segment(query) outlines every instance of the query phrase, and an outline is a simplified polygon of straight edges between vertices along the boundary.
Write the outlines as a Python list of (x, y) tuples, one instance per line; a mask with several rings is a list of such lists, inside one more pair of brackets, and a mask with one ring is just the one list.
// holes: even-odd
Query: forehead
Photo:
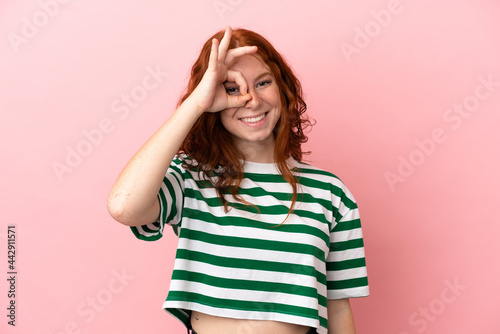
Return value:
[(241, 72), (245, 76), (256, 76), (261, 74), (265, 72), (271, 72), (270, 68), (267, 66), (259, 55), (243, 55), (245, 56), (238, 57), (235, 62), (230, 69)]

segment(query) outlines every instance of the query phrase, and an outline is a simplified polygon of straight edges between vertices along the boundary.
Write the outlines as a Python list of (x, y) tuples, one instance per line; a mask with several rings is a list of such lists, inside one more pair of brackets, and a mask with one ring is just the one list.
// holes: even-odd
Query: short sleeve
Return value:
[(182, 165), (182, 161), (176, 154), (164, 177), (162, 184), (157, 195), (160, 205), (159, 221), (148, 224), (137, 226), (131, 226), (131, 230), (138, 239), (149, 241), (159, 240), (163, 235), (164, 226), (168, 225), (172, 226), (176, 234), (182, 218), (182, 212), (184, 196), (185, 178), (185, 171)]
[(330, 233), (330, 247), (326, 262), (327, 278), (327, 299), (337, 299), (369, 296), (369, 291), (363, 238), (358, 207), (352, 195), (342, 182), (340, 190), (335, 191), (338, 195), (333, 197), (334, 204), (338, 209), (333, 217), (332, 227)]

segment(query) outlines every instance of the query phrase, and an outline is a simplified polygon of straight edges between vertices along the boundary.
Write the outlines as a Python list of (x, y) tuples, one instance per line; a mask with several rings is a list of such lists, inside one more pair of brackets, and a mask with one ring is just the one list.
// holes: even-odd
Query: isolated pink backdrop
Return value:
[[(431, 334), (500, 333), (498, 214), (500, 119), (500, 4), (496, 1), (407, 0), (361, 1), (267, 1), (231, 0), (142, 2), (136, 1), (2, 1), (0, 7), (1, 210), (0, 251), (2, 273), (7, 274), (7, 225), (17, 225), (17, 326), (7, 326), (7, 279), (1, 279), (1, 333), (67, 334), (72, 333), (184, 333), (183, 326), (160, 308), (167, 293), (176, 244), (173, 232), (154, 244), (136, 240), (128, 228), (112, 220), (105, 209), (108, 192), (127, 161), (171, 113), (186, 84), (189, 70), (206, 38), (227, 25), (252, 29), (266, 36), (287, 59), (303, 82), (309, 113), (317, 122), (304, 149), (314, 152), (305, 161), (327, 169), (341, 177), (358, 199), (364, 231), (371, 297), (351, 301), (359, 334)], [(128, 105), (122, 100), (126, 94), (133, 96)]]

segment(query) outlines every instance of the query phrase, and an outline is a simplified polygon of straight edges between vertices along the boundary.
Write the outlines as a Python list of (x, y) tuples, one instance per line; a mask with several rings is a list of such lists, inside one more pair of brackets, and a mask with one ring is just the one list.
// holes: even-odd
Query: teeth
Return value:
[(260, 116), (255, 118), (242, 118), (243, 121), (247, 123), (253, 123), (257, 122), (261, 120), (265, 117), (265, 113)]

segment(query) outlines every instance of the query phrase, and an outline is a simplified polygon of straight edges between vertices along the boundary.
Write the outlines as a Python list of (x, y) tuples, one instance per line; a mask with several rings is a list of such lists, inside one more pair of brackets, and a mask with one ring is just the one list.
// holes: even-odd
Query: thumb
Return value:
[(233, 96), (229, 96), (228, 99), (228, 108), (238, 107), (242, 107), (251, 99), (251, 95), (248, 93), (244, 95)]

